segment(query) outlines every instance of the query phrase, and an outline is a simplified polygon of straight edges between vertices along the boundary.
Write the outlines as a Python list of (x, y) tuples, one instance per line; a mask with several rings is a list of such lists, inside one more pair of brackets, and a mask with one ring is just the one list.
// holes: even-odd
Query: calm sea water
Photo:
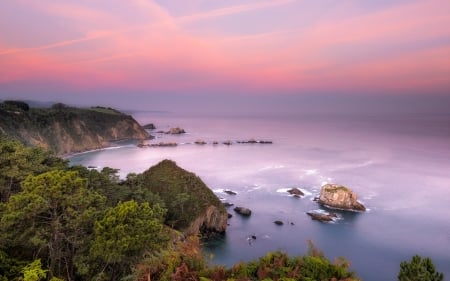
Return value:
[[(142, 172), (163, 159), (172, 159), (180, 166), (197, 174), (221, 198), (236, 205), (250, 208), (254, 212), (250, 218), (244, 219), (233, 213), (226, 235), (205, 244), (205, 251), (211, 259), (211, 263), (228, 265), (262, 256), (268, 251), (281, 250), (294, 255), (304, 254), (307, 249), (307, 241), (311, 240), (331, 259), (341, 256), (347, 256), (358, 276), (366, 280), (396, 280), (400, 262), (409, 259), (415, 254), (431, 257), (439, 271), (450, 278), (450, 116), (305, 116), (248, 116), (244, 117), (185, 115), (166, 113), (141, 112), (133, 115), (141, 124), (154, 123), (157, 131), (179, 126), (186, 130), (187, 134), (176, 136), (152, 133), (157, 138), (149, 142), (174, 141), (181, 144), (177, 147), (139, 148), (132, 144), (123, 144), (115, 148), (75, 155), (70, 158), (71, 163), (102, 167), (107, 166), (120, 169), (121, 177), (131, 172)], [(324, 183), (340, 183), (353, 189), (369, 210), (364, 213), (339, 212), (341, 218), (333, 223), (321, 223), (310, 219), (305, 212), (321, 209), (313, 200)], [(208, 142), (251, 139), (273, 140), (274, 144), (192, 145), (198, 138)], [(300, 199), (287, 196), (286, 188), (301, 187), (307, 195)], [(228, 195), (222, 191), (226, 189), (234, 190), (238, 195)], [(274, 225), (274, 219), (286, 222), (281, 226)], [(252, 235), (257, 237), (251, 244), (247, 238)]]

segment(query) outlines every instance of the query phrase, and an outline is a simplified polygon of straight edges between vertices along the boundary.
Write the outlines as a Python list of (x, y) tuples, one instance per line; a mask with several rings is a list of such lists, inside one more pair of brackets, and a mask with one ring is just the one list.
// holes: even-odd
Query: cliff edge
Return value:
[(227, 225), (227, 219), (228, 215), (224, 206), (214, 193), (208, 188), (198, 176), (179, 167), (172, 160), (164, 160), (143, 173), (143, 185), (153, 193), (158, 194), (165, 204), (168, 210), (166, 224), (189, 235), (201, 233), (204, 234), (225, 232)]
[(16, 139), (28, 145), (37, 146), (50, 150), (59, 155), (81, 152), (110, 146), (112, 141), (127, 140), (142, 140), (151, 137), (132, 117), (114, 109), (101, 107), (83, 108), (79, 108), (69, 107), (63, 104), (56, 104), (49, 108), (30, 108), (26, 103), (18, 101), (6, 101), (0, 104), (0, 134), (4, 134)]

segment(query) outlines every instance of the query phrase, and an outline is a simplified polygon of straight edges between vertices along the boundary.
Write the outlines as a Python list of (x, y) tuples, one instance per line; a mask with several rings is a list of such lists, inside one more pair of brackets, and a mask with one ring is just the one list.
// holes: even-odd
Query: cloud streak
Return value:
[[(32, 40), (27, 44), (15, 44), (7, 37), (2, 39), (0, 52), (1, 82), (10, 84), (27, 83), (33, 84), (36, 80), (56, 81), (82, 91), (99, 88), (136, 89), (151, 92), (201, 92), (206, 93), (218, 91), (274, 94), (299, 95), (303, 93), (340, 91), (357, 93), (378, 91), (395, 94), (436, 92), (446, 94), (450, 86), (450, 29), (450, 4), (439, 0), (413, 1), (360, 11), (362, 3), (345, 1), (345, 10), (338, 0), (331, 6), (295, 0), (263, 1), (250, 1), (245, 4), (208, 9), (202, 7), (182, 16), (174, 16), (170, 5), (163, 6), (153, 1), (133, 0), (115, 5), (109, 1), (60, 3), (44, 0), (38, 4), (19, 6), (34, 16), (34, 22), (50, 19), (68, 24), (61, 34), (55, 32), (47, 43), (37, 46)], [(248, 18), (273, 21), (272, 28), (251, 32), (229, 31), (224, 23), (237, 17), (244, 22)], [(282, 15), (278, 20), (262, 18), (272, 10)], [(13, 28), (18, 23), (9, 17), (7, 24)], [(67, 40), (67, 34), (81, 35)], [(208, 33), (201, 28), (203, 24), (208, 26)], [(3, 2), (0, 7), (7, 8), (8, 2)], [(220, 19), (220, 25), (213, 20)]]

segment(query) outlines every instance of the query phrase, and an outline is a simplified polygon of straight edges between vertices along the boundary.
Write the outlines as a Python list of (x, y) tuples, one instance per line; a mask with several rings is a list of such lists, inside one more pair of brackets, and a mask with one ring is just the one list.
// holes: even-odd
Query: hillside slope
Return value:
[(217, 197), (205, 184), (198, 176), (181, 168), (174, 162), (170, 160), (164, 160), (143, 173), (143, 185), (153, 193), (158, 194), (165, 203), (168, 208), (166, 223), (175, 228), (182, 231), (187, 234), (207, 233), (225, 232), (227, 225), (227, 212), (221, 201)]
[(110, 146), (112, 141), (127, 140), (140, 140), (150, 138), (149, 134), (130, 116), (110, 108), (96, 107), (84, 109), (69, 107), (62, 104), (56, 104), (50, 108), (29, 108), (26, 103), (16, 102), (5, 102), (0, 105), (0, 134), (5, 134), (22, 142), (28, 145), (38, 146), (52, 151), (59, 155), (73, 153), (102, 148)]

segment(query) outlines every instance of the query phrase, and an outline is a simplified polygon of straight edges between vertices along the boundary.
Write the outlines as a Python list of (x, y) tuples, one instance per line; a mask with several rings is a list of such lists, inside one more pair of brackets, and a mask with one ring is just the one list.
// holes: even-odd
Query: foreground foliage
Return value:
[(443, 273), (437, 272), (430, 258), (423, 258), (417, 255), (412, 257), (410, 262), (405, 261), (400, 264), (400, 271), (398, 277), (398, 281), (441, 281), (445, 279)]
[[(185, 237), (172, 227), (183, 228), (211, 200), (218, 200), (213, 193), (186, 193), (187, 184), (199, 184), (198, 177), (181, 169), (171, 161), (164, 161), (142, 174), (129, 174), (125, 180), (120, 180), (115, 169), (105, 168), (100, 171), (79, 166), (69, 167), (66, 162), (40, 149), (25, 147), (20, 143), (0, 136), (0, 281), (11, 280), (37, 281), (42, 280), (110, 280), (139, 280), (146, 281), (165, 280), (228, 281), (267, 280), (292, 281), (355, 280), (355, 274), (349, 270), (349, 263), (342, 257), (331, 263), (311, 242), (306, 256), (291, 257), (281, 252), (269, 253), (255, 261), (239, 263), (230, 268), (219, 266), (209, 266), (202, 253), (199, 236)], [(411, 263), (402, 263), (398, 280), (443, 280), (442, 274), (435, 272), (431, 260), (414, 257)], [(426, 279), (413, 279), (413, 274)]]

